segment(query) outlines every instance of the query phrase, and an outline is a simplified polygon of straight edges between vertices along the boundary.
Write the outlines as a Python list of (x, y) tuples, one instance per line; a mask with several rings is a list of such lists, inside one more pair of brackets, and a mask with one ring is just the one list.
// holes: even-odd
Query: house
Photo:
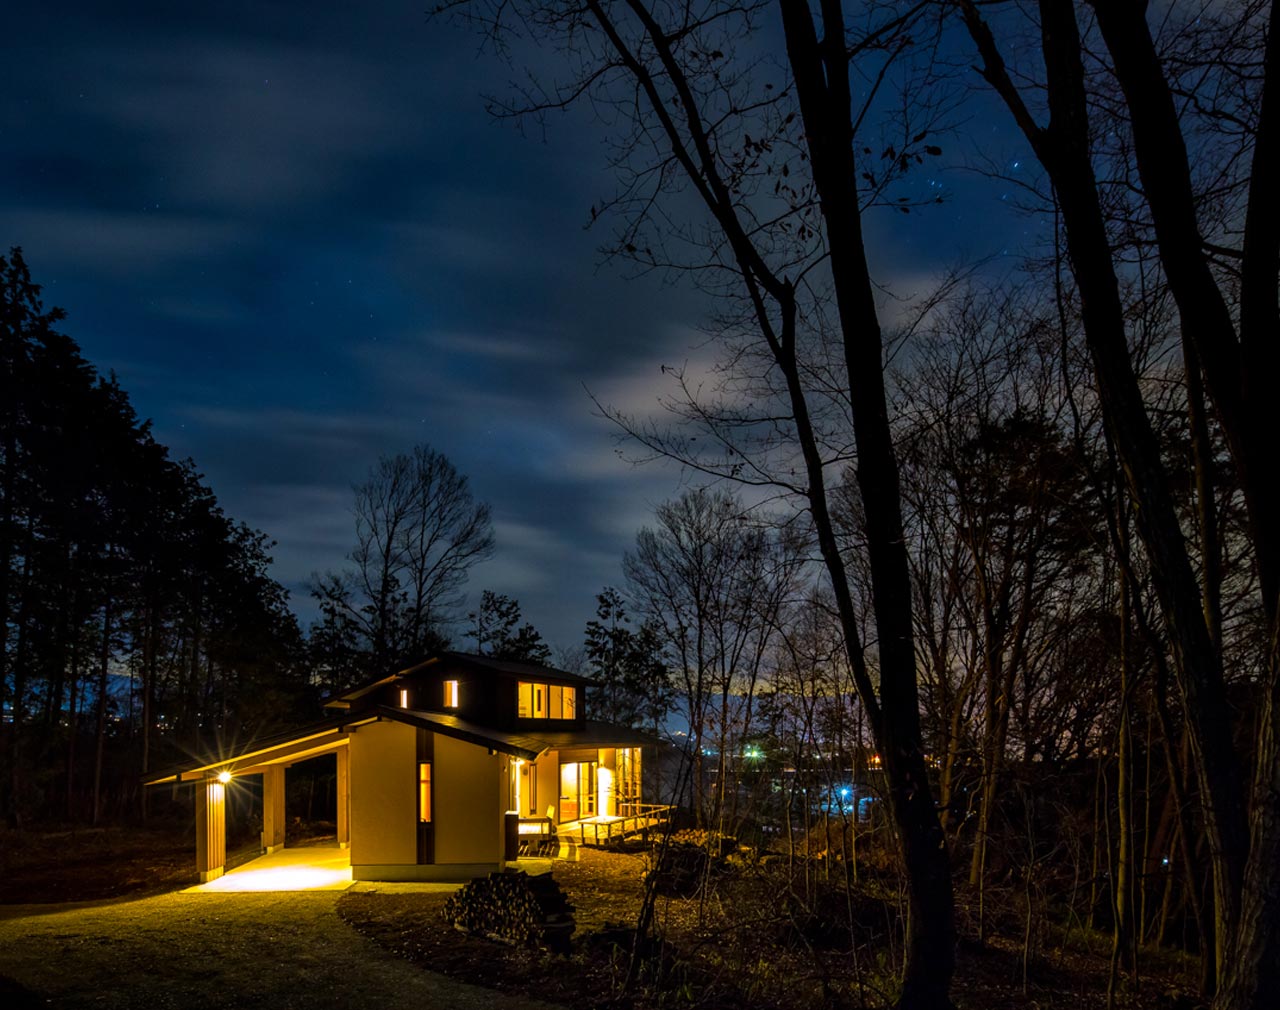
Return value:
[(337, 755), (337, 842), (349, 850), (353, 879), (389, 881), (457, 881), (501, 869), (518, 855), (522, 839), (575, 837), (584, 842), (645, 827), (662, 813), (641, 796), (642, 747), (655, 739), (637, 731), (585, 719), (585, 691), (591, 680), (542, 665), (443, 651), (414, 666), (337, 695), (325, 703), (333, 715), (323, 722), (224, 756), (147, 776), (145, 784), (192, 783), (196, 789), (197, 866), (202, 882), (221, 876), (225, 863), (225, 792), (244, 776), (262, 776), (263, 848), (268, 854), (284, 844), (284, 770), (295, 762), (330, 753)]

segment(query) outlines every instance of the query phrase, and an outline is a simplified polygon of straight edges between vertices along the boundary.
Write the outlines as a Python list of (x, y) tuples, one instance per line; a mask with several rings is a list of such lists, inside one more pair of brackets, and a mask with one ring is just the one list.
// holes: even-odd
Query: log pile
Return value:
[(518, 871), (495, 873), (472, 881), (449, 897), (442, 912), (446, 920), (458, 930), (515, 946), (544, 947), (558, 953), (568, 953), (570, 937), (575, 927), (573, 909), (550, 873), (534, 876)]

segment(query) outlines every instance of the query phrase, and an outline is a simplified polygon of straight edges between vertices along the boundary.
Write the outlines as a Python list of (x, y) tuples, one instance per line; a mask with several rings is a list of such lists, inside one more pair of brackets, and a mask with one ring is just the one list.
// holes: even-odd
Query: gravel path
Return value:
[(59, 905), (0, 906), (0, 984), (5, 975), (59, 1007), (132, 1008), (190, 1010), (265, 1008), (315, 1010), (328, 1007), (376, 1010), (489, 1010), (500, 1003), (504, 1010), (555, 1010), (547, 1004), (457, 982), (415, 967), (388, 954), (353, 931), (335, 913), (339, 892), (295, 892), (291, 893), (186, 894), (174, 893), (144, 899), (73, 906)]

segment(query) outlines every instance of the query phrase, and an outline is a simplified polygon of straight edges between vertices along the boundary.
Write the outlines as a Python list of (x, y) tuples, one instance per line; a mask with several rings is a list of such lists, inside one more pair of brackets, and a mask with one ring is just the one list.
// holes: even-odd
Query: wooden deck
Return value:
[(557, 829), (558, 835), (572, 837), (581, 844), (603, 845), (645, 832), (665, 824), (669, 820), (672, 808), (666, 805), (652, 804), (633, 804), (633, 809), (624, 815), (610, 816), (597, 816), (561, 823)]

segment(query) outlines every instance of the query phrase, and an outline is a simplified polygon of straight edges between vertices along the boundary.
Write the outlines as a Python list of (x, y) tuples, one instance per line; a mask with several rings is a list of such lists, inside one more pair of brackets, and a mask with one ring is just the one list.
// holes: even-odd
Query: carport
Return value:
[(186, 889), (185, 893), (271, 892), (324, 890), (329, 891), (347, 890), (353, 883), (348, 848), (334, 845), (317, 846), (307, 845), (294, 848), (282, 848), (254, 859), (229, 871), (222, 876)]
[(200, 883), (205, 884), (223, 876), (226, 859), (226, 791), (239, 777), (261, 775), (263, 828), (260, 842), (267, 857), (283, 849), (285, 837), (285, 771), (291, 764), (330, 753), (336, 756), (337, 847), (345, 851), (350, 839), (350, 815), (349, 732), (368, 719), (336, 724), (332, 721), (253, 744), (227, 757), (150, 774), (144, 778), (144, 785), (191, 784), (195, 789), (196, 860)]

